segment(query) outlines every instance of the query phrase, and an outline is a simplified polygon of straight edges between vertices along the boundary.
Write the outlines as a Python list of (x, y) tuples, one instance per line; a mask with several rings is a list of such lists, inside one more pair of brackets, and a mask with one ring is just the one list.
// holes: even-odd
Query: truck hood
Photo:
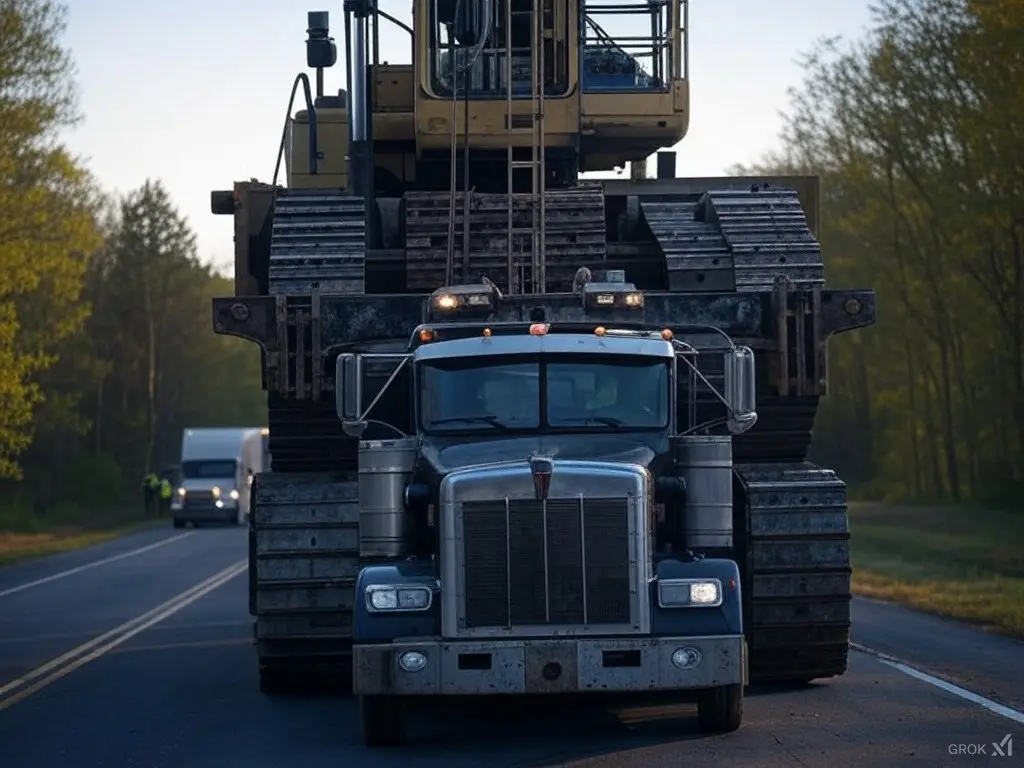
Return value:
[(475, 465), (526, 460), (532, 455), (550, 456), (555, 459), (618, 462), (637, 464), (650, 469), (656, 458), (669, 453), (669, 443), (664, 435), (629, 433), (611, 435), (604, 433), (585, 435), (538, 435), (509, 438), (500, 438), (454, 442), (449, 438), (441, 440), (427, 438), (421, 446), (421, 455), (435, 474), (442, 476), (457, 469)]

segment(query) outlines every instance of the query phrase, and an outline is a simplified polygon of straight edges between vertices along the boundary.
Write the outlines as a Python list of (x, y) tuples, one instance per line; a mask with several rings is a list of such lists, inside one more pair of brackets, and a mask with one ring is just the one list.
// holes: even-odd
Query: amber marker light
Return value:
[(598, 326), (600, 327), (595, 328), (594, 332), (596, 336), (603, 336), (606, 334), (606, 330), (604, 327)]
[(420, 330), (418, 335), (420, 342), (425, 343), (432, 341), (434, 337), (433, 330), (424, 328)]
[(672, 331), (666, 328), (661, 331), (661, 336), (664, 340), (668, 341), (672, 340), (674, 335)]
[(542, 336), (546, 335), (549, 329), (549, 325), (545, 323), (534, 323), (529, 328), (529, 334), (535, 336)]
[(489, 338), (492, 334), (491, 329), (487, 328), (483, 328), (482, 334), (485, 338)]

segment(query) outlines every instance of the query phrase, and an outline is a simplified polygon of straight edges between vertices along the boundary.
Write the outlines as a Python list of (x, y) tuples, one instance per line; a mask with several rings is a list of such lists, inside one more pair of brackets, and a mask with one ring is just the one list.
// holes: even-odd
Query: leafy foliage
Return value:
[(830, 393), (816, 426), (817, 455), (878, 495), (1007, 501), (1024, 475), (1024, 124), (1019, 105), (1024, 102), (1024, 4), (1008, 0), (883, 0), (874, 7), (874, 25), (864, 39), (851, 43), (826, 40), (805, 58), (806, 81), (793, 93), (782, 152), (752, 171), (802, 170), (822, 175), (822, 241), (830, 283), (873, 286), (878, 291), (879, 323), (876, 331), (839, 337), (830, 346)]
[(197, 259), (195, 236), (159, 182), (148, 181), (120, 201), (105, 198), (83, 165), (61, 144), (59, 132), (79, 121), (72, 61), (59, 42), (64, 30), (65, 6), (50, 0), (6, 0), (0, 4), (0, 480), (4, 479), (0, 529), (48, 515), (55, 522), (88, 522), (86, 510), (98, 510), (125, 499), (135, 501), (138, 480), (145, 470), (176, 463), (182, 429), (187, 426), (260, 424), (264, 417), (257, 349), (241, 340), (215, 336), (211, 330), (210, 297), (232, 293), (231, 284)]

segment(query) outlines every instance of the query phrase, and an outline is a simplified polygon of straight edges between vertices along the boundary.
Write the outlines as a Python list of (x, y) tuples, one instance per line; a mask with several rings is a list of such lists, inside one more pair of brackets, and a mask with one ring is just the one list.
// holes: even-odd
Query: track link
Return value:
[(347, 473), (272, 473), (257, 474), (252, 487), (253, 510), (250, 519), (250, 613), (256, 617), (256, 644), (261, 667), (261, 679), (268, 688), (280, 689), (283, 677), (291, 689), (307, 688), (325, 674), (344, 686), (351, 682), (352, 624), (354, 585), (360, 564), (359, 549), (359, 514), (357, 477)]
[[(272, 296), (308, 296), (316, 286), (322, 293), (363, 294), (365, 287), (365, 204), (363, 199), (335, 190), (278, 190), (275, 200), (269, 267), (269, 291)], [(268, 397), (269, 445), (276, 472), (313, 471), (355, 467), (356, 455), (355, 441), (343, 434), (332, 402), (324, 399), (298, 400), (271, 393)]]
[[(665, 258), (669, 291), (680, 292), (769, 291), (777, 276), (785, 276), (797, 290), (824, 283), (822, 257), (818, 243), (809, 228), (799, 197), (794, 190), (755, 187), (706, 191), (697, 198), (639, 200), (642, 216)], [(734, 439), (735, 460), (748, 462), (797, 461), (807, 458), (818, 401), (816, 396), (777, 396), (759, 390), (758, 422), (752, 430)]]
[[(569, 292), (576, 270), (582, 265), (595, 265), (606, 260), (605, 212), (603, 188), (597, 184), (582, 184), (572, 189), (546, 191), (545, 199), (546, 292)], [(459, 192), (456, 196), (454, 275), (465, 282), (478, 282), (481, 276), (487, 276), (504, 291), (508, 291), (508, 195), (470, 193), (470, 258), (468, 274), (463, 273), (462, 241), (465, 194)], [(406, 227), (407, 285), (410, 291), (430, 292), (445, 284), (448, 250), (450, 198), (448, 192), (410, 192), (405, 195)], [(517, 271), (525, 275), (522, 292), (534, 291), (529, 281), (532, 258), (532, 197), (528, 194), (513, 195), (513, 250)]]
[(279, 190), (275, 199), (269, 269), (269, 286), (271, 295), (310, 294), (316, 285), (322, 293), (345, 294), (363, 294), (365, 284), (365, 204), (362, 198), (344, 194), (337, 190)]
[(750, 673), (752, 682), (803, 681), (843, 674), (847, 669), (851, 621), (851, 572), (845, 484), (831, 471), (806, 462), (787, 464), (736, 464), (734, 473), (738, 483), (736, 531), (744, 531), (741, 550), (745, 549), (747, 559), (743, 584), (748, 610), (745, 617), (750, 653)]
[[(275, 471), (258, 475), (254, 481), (250, 525), (250, 612), (254, 617), (261, 690), (267, 693), (299, 692), (321, 688), (329, 681), (345, 689), (351, 686), (352, 606), (355, 580), (360, 566), (358, 490), (355, 473), (358, 442), (343, 433), (331, 398), (295, 399), (268, 392), (269, 449)], [(364, 200), (333, 190), (279, 190), (275, 199), (269, 269), (269, 292), (276, 296), (308, 296), (316, 289), (324, 293), (361, 295), (365, 289), (365, 247)]]

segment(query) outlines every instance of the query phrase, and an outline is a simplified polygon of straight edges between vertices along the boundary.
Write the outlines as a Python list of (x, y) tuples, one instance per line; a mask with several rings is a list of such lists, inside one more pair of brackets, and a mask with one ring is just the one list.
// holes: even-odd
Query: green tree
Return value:
[[(824, 187), (822, 241), (830, 283), (873, 285), (879, 294), (879, 332), (838, 338), (831, 344), (830, 390), (816, 429), (816, 451), (838, 464), (856, 465), (854, 475), (882, 494), (985, 498), (1005, 494), (1024, 478), (1024, 141), (1019, 105), (1024, 94), (1024, 4), (1002, 0), (881, 0), (874, 9), (874, 28), (858, 42), (825, 41), (806, 57), (804, 85), (794, 92), (781, 155), (766, 160), (766, 171), (785, 165), (821, 174)], [(853, 455), (862, 451), (871, 455), (868, 463)]]
[(95, 187), (89, 175), (58, 141), (58, 132), (78, 121), (72, 62), (59, 42), (64, 30), (65, 7), (46, 0), (5, 0), (0, 7), (0, 252), (0, 477), (18, 477), (22, 473), (16, 458), (31, 442), (34, 411), (45, 396), (34, 377), (54, 364), (57, 345), (80, 328), (88, 308), (79, 300), (88, 255), (100, 244), (95, 223)]
[(110, 375), (99, 381), (90, 416), (99, 449), (111, 454), (131, 477), (160, 464), (176, 463), (182, 430), (188, 426), (246, 424), (260, 418), (261, 397), (258, 354), (242, 344), (227, 344), (211, 330), (210, 297), (228, 286), (197, 258), (194, 234), (160, 182), (149, 181), (123, 199), (106, 248), (98, 258), (91, 288), (94, 312), (88, 328), (100, 358), (109, 366)]

